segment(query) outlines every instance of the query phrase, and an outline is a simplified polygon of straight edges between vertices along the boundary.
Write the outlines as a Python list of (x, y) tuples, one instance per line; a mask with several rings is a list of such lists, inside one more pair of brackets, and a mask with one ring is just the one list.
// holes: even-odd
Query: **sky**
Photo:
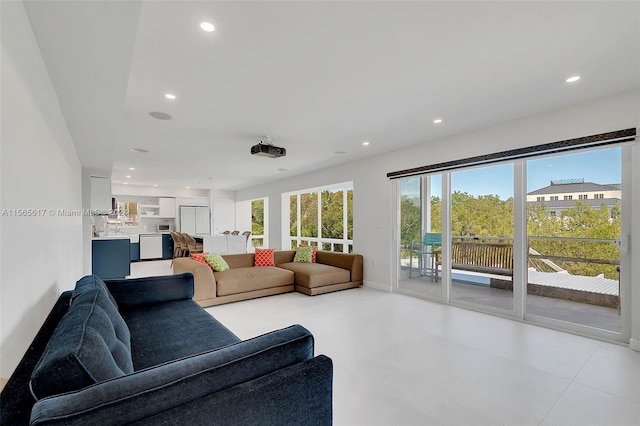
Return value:
[[(527, 160), (527, 193), (550, 185), (551, 180), (575, 179), (584, 178), (584, 182), (592, 182), (602, 184), (621, 183), (621, 147), (612, 148)], [(513, 196), (513, 164), (502, 164), (473, 169), (457, 171), (452, 173), (452, 190), (469, 193), (475, 196), (493, 194), (505, 200)], [(414, 179), (403, 186), (403, 194), (416, 199), (419, 195), (419, 179)], [(441, 197), (441, 178), (432, 178), (432, 194)]]

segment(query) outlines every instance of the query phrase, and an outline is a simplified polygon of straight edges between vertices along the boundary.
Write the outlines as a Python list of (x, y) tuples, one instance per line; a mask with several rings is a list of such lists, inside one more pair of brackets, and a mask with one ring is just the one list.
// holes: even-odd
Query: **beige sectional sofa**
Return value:
[(308, 295), (314, 295), (361, 286), (363, 282), (363, 260), (362, 255), (321, 251), (317, 252), (316, 263), (293, 263), (295, 251), (275, 251), (275, 266), (254, 267), (254, 253), (227, 255), (222, 256), (231, 269), (221, 272), (214, 272), (210, 267), (190, 258), (176, 258), (173, 262), (173, 274), (190, 272), (194, 275), (195, 293), (193, 299), (202, 306), (210, 306), (242, 300), (294, 291), (298, 291)]

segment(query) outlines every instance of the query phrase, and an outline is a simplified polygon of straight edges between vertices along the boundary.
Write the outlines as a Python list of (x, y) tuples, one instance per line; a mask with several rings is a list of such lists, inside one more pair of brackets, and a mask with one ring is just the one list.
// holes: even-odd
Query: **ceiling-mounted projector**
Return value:
[(261, 140), (259, 143), (251, 147), (251, 154), (254, 155), (262, 156), (266, 157), (273, 158), (281, 157), (286, 155), (286, 149), (281, 147), (277, 147), (273, 145), (264, 143)]

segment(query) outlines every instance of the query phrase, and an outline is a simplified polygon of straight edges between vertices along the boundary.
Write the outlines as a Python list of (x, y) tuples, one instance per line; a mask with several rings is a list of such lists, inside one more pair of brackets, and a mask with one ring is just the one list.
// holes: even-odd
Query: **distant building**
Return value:
[(621, 184), (599, 184), (590, 182), (586, 182), (582, 179), (558, 180), (551, 181), (549, 186), (527, 193), (527, 203), (531, 205), (543, 205), (550, 214), (556, 216), (560, 215), (561, 211), (571, 208), (575, 206), (576, 201), (582, 202), (594, 208), (599, 208), (604, 204), (610, 211), (621, 198)]

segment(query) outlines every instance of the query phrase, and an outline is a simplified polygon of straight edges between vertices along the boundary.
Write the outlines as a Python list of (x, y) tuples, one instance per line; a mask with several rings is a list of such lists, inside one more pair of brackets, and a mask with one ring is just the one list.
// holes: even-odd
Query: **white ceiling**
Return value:
[[(639, 2), (341, 2), (87, 1), (83, 2), (25, 1), (25, 6), (83, 166), (111, 171), (113, 182), (172, 187), (210, 188), (209, 176), (215, 189), (233, 190), (420, 143), (605, 96), (639, 87)], [(275, 145), (287, 148), (287, 157), (274, 159), (252, 156), (248, 152), (263, 134), (271, 136)], [(148, 116), (151, 111), (169, 113), (174, 119), (165, 122)], [(198, 28), (201, 21), (211, 21), (217, 29), (209, 34)], [(564, 79), (577, 74), (583, 78), (570, 85)], [(149, 153), (136, 155), (130, 148), (145, 148)], [(165, 92), (178, 96), (173, 102), (164, 98)]]

